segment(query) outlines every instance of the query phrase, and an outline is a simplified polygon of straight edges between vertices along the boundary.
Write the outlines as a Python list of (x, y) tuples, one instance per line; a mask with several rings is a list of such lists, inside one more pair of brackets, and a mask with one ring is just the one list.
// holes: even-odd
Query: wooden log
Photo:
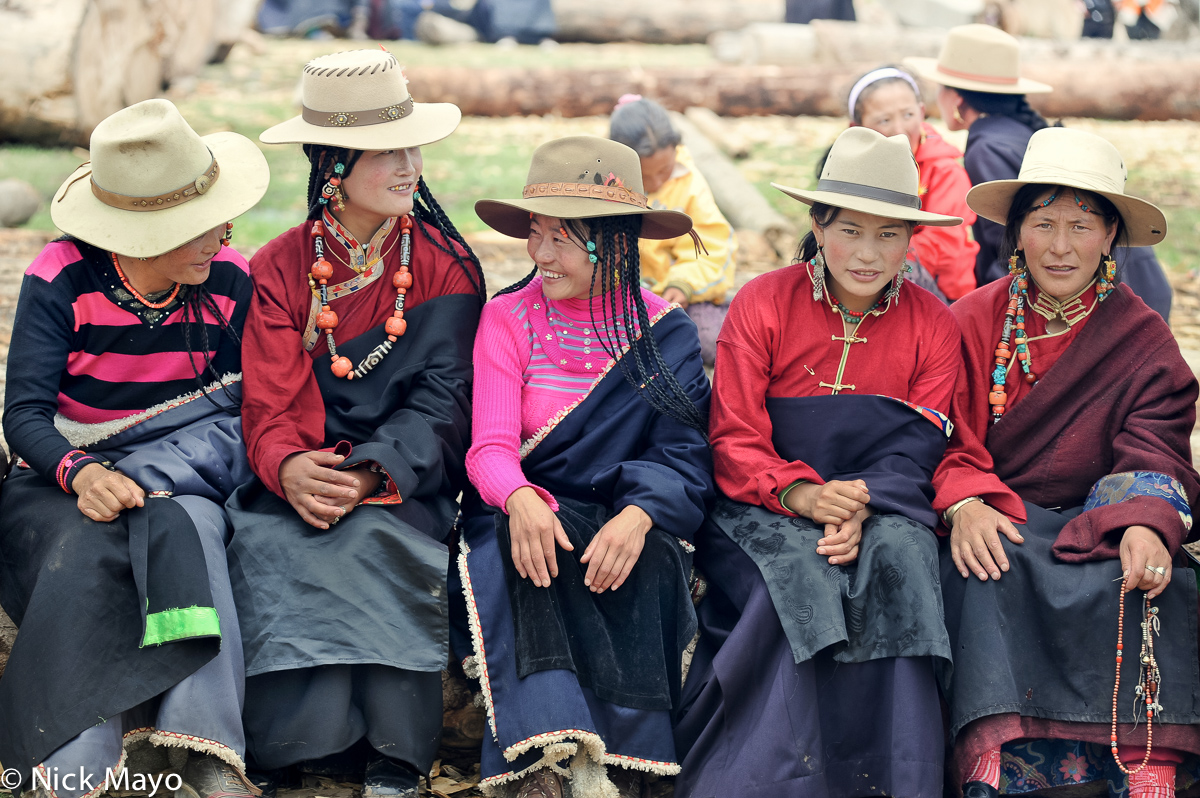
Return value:
[(641, 0), (551, 0), (558, 28), (554, 38), (560, 41), (602, 42), (623, 41), (637, 41), (655, 43), (702, 43), (710, 35), (719, 31), (739, 29), (753, 22), (782, 22), (784, 18), (785, 0), (656, 0), (652, 3)]
[(706, 137), (716, 144), (724, 153), (735, 159), (743, 159), (749, 156), (749, 146), (742, 136), (727, 126), (719, 116), (707, 108), (692, 106), (683, 113), (697, 128)]
[(737, 167), (683, 115), (672, 113), (672, 120), (682, 136), (684, 145), (689, 149), (695, 163), (711, 188), (718, 207), (735, 230), (748, 230), (763, 235), (782, 257), (790, 257), (790, 253), (779, 252), (780, 248), (790, 248), (795, 237), (795, 227), (775, 210), (756, 188), (743, 177)]
[(0, 5), (0, 25), (6, 34), (0, 38), (0, 55), (8, 65), (7, 79), (0, 83), (0, 140), (19, 140), (45, 144), (85, 144), (97, 122), (128, 105), (160, 95), (167, 84), (193, 75), (213, 57), (222, 38), (233, 36), (231, 19), (247, 24), (252, 17), (255, 0), (4, 0)]
[[(607, 115), (622, 94), (633, 92), (655, 99), (671, 110), (682, 111), (691, 106), (703, 106), (722, 116), (781, 115), (845, 116), (844, 102), (853, 80), (879, 63), (864, 63), (856, 65), (792, 67), (776, 66), (728, 66), (640, 69), (582, 69), (578, 70), (501, 68), (477, 70), (461, 67), (412, 67), (407, 71), (420, 101), (454, 102), (468, 115), (499, 116), (556, 114), (567, 117)], [(1030, 96), (1030, 101), (1043, 114), (1054, 117), (1092, 117), (1122, 120), (1200, 120), (1200, 56), (1169, 62), (1123, 60), (1106, 63), (1051, 61), (1025, 64), (1023, 74), (1057, 87), (1054, 93)], [(936, 114), (935, 85), (926, 85), (927, 113)]]

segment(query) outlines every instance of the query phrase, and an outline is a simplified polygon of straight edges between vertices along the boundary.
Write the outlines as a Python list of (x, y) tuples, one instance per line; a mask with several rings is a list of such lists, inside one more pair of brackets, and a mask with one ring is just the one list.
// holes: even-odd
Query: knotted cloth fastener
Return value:
[(364, 110), (335, 112), (317, 111), (302, 105), (302, 118), (307, 123), (323, 127), (358, 127), (374, 125), (399, 120), (410, 114), (413, 109), (413, 101), (411, 97), (402, 102), (384, 107)]
[(815, 190), (820, 191), (856, 196), (920, 210), (921, 206), (921, 199), (916, 195), (862, 184), (826, 179), (820, 179)]
[(644, 208), (648, 207), (648, 197), (620, 186), (583, 183), (557, 182), (527, 184), (523, 191), (523, 199), (547, 196), (579, 197), (609, 201)]
[(100, 187), (92, 176), (90, 182), (92, 193), (104, 204), (118, 209), (141, 212), (154, 211), (179, 205), (204, 194), (216, 183), (220, 173), (219, 165), (214, 156), (210, 165), (201, 175), (192, 182), (175, 190), (152, 196), (132, 196), (109, 191)]

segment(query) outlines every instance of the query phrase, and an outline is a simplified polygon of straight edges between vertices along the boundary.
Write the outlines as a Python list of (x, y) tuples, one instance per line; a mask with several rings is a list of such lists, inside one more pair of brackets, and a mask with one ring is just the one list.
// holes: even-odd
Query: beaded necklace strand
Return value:
[(1139, 659), (1139, 669), (1138, 682), (1135, 688), (1134, 711), (1135, 728), (1140, 716), (1139, 705), (1144, 705), (1147, 724), (1147, 735), (1146, 752), (1140, 765), (1130, 769), (1119, 758), (1117, 736), (1118, 695), (1123, 657), (1123, 639), (1125, 608), (1125, 592), (1122, 577), (1120, 591), (1120, 602), (1114, 688), (1112, 700), (1112, 720), (1110, 740), (1111, 751), (1115, 761), (1122, 772), (1131, 776), (1148, 766), (1152, 750), (1154, 716), (1161, 712), (1160, 695), (1161, 676), (1154, 652), (1153, 636), (1159, 632), (1159, 608), (1151, 606), (1148, 596), (1143, 597), (1142, 644)]
[(1031, 385), (1036, 383), (1038, 378), (1032, 367), (1032, 359), (1026, 334), (1025, 311), (1029, 304), (1028, 295), (1028, 272), (1016, 269), (1016, 255), (1010, 261), (1010, 270), (1014, 272), (1014, 279), (1010, 285), (1008, 301), (1000, 340), (994, 353), (994, 365), (991, 375), (992, 387), (988, 400), (992, 410), (992, 424), (996, 423), (1003, 417), (1009, 396), (1005, 390), (1009, 362), (1015, 354), (1023, 372), (1025, 381)]
[(383, 360), (392, 349), (396, 340), (406, 332), (407, 322), (404, 318), (405, 297), (408, 289), (413, 286), (413, 277), (409, 270), (412, 249), (411, 244), (413, 222), (411, 216), (406, 214), (398, 219), (401, 230), (400, 253), (400, 264), (392, 280), (397, 292), (393, 314), (385, 323), (387, 338), (376, 347), (355, 367), (349, 358), (338, 355), (333, 333), (338, 323), (338, 316), (330, 308), (328, 296), (328, 281), (332, 276), (333, 266), (325, 257), (325, 226), (321, 220), (314, 220), (311, 232), (317, 259), (310, 269), (310, 288), (319, 299), (321, 307), (316, 319), (316, 327), (324, 331), (331, 358), (331, 371), (336, 377), (349, 379), (362, 378)]
[(172, 291), (165, 299), (160, 302), (156, 303), (150, 301), (133, 287), (120, 266), (117, 254), (110, 251), (111, 260), (124, 287), (142, 304), (151, 309), (161, 309), (171, 304), (177, 297), (181, 289), (181, 284), (176, 282)]
[(889, 298), (885, 291), (885, 295), (866, 311), (860, 312), (850, 310), (843, 305), (839, 300), (830, 294), (829, 298), (833, 307), (834, 312), (840, 314), (846, 323), (856, 325), (862, 321), (866, 316), (878, 310), (885, 305)]

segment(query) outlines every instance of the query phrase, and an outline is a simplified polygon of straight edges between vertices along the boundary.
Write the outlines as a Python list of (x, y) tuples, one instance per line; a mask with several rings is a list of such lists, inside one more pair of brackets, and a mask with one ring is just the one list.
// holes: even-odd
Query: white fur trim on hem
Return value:
[(149, 736), (150, 742), (156, 746), (180, 748), (217, 757), (234, 768), (241, 774), (245, 774), (246, 767), (240, 755), (231, 748), (217, 741), (201, 737), (168, 731), (154, 730)]
[(206, 393), (212, 393), (224, 386), (242, 381), (242, 374), (227, 373), (221, 379), (206, 386), (204, 391), (198, 390), (167, 401), (130, 416), (99, 423), (84, 423), (69, 419), (59, 413), (55, 415), (54, 425), (73, 447), (83, 447), (96, 444), (160, 414), (200, 398)]

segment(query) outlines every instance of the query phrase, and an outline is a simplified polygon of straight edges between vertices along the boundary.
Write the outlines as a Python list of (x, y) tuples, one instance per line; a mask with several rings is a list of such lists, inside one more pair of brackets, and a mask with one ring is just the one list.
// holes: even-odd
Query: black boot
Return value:
[(400, 761), (378, 754), (366, 764), (362, 798), (417, 798), (420, 776), (415, 769)]
[(977, 781), (972, 781), (963, 785), (963, 792), (964, 798), (998, 798), (999, 794), (998, 790), (985, 782)]

